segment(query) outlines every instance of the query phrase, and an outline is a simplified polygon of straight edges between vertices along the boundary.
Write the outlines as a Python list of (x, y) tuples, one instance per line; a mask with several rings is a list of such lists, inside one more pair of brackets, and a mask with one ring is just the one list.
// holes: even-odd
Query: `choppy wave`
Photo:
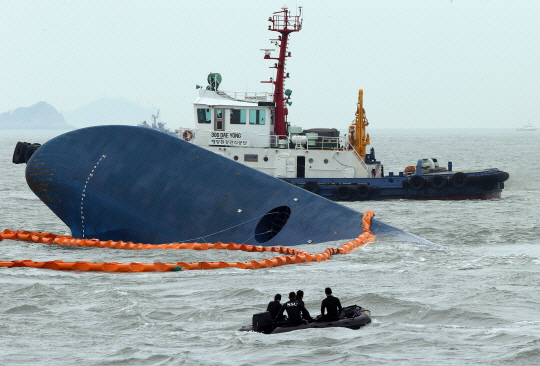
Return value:
[[(399, 201), (352, 203), (347, 205), (359, 211), (371, 209), (381, 221), (399, 227), (445, 247), (439, 250), (382, 238), (345, 256), (335, 256), (331, 261), (250, 271), (237, 269), (156, 273), (94, 273), (60, 272), (28, 268), (0, 269), (0, 347), (4, 359), (14, 364), (39, 364), (46, 360), (49, 364), (122, 365), (279, 365), (287, 363), (323, 365), (342, 363), (380, 365), (508, 365), (531, 365), (540, 362), (540, 297), (537, 287), (540, 282), (540, 227), (538, 219), (540, 182), (529, 177), (538, 173), (539, 166), (527, 166), (527, 174), (512, 174), (501, 199), (488, 201), (431, 202)], [(447, 132), (447, 142), (426, 135), (421, 144), (410, 145), (407, 135), (387, 131), (371, 139), (380, 159), (389, 162), (384, 171), (398, 171), (426, 154), (453, 159), (455, 168), (479, 168), (495, 166), (505, 170), (522, 171), (521, 163), (498, 152), (496, 147), (513, 141), (520, 156), (539, 156), (540, 149), (535, 137), (492, 131), (483, 133)], [(306, 307), (317, 316), (326, 286), (331, 286), (343, 305), (357, 304), (372, 310), (373, 323), (361, 330), (335, 329), (317, 329), (274, 335), (238, 332), (240, 326), (250, 324), (252, 314), (263, 311), (277, 292), (286, 297), (289, 291), (304, 290)], [(28, 190), (24, 177), (24, 167), (11, 164), (13, 149), (18, 140), (45, 142), (55, 132), (32, 132), (21, 137), (11, 130), (0, 139), (0, 229), (47, 231), (65, 235), (69, 230)], [(218, 251), (128, 251), (88, 248), (70, 248), (5, 240), (0, 243), (1, 260), (24, 259), (37, 260), (147, 262), (238, 260), (264, 259), (270, 254)], [(315, 254), (342, 242), (333, 242), (301, 247)], [(464, 153), (475, 145), (475, 156)]]

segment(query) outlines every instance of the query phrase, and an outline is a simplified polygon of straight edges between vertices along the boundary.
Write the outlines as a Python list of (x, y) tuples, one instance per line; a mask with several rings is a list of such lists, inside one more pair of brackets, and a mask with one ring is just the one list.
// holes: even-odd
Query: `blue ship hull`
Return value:
[[(410, 176), (401, 175), (378, 178), (284, 178), (282, 180), (308, 190), (316, 183), (318, 187), (318, 194), (331, 200), (338, 201), (356, 201), (402, 199), (427, 200), (457, 200), (480, 199), (492, 199), (501, 198), (501, 194), (504, 187), (504, 183), (508, 178), (509, 174), (495, 168), (481, 171), (466, 173), (468, 181), (463, 187), (454, 187), (449, 183), (442, 187), (434, 187), (428, 183), (434, 175), (430, 174), (421, 175), (425, 182), (422, 187), (417, 189), (409, 185)], [(356, 188), (360, 185), (369, 185), (369, 190), (364, 192), (363, 196), (358, 195)], [(440, 174), (448, 183), (454, 173)], [(341, 189), (342, 186), (349, 189)]]
[[(269, 246), (287, 246), (354, 238), (362, 234), (362, 214), (312, 193), (264, 174), (172, 136), (146, 128), (126, 126), (98, 126), (73, 131), (54, 138), (39, 148), (28, 162), (26, 170), (27, 183), (34, 192), (71, 230), (73, 238), (91, 238), (149, 243), (188, 242), (230, 242)], [(405, 240), (429, 244), (429, 242), (374, 219), (370, 230), (377, 235), (396, 235)]]

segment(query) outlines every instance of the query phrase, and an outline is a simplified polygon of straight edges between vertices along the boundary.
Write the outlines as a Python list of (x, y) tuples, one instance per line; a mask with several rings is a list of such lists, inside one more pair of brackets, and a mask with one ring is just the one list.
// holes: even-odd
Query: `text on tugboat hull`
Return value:
[(211, 132), (211, 137), (209, 141), (209, 145), (228, 146), (242, 146), (246, 147), (250, 146), (249, 141), (242, 138), (242, 134), (238, 132), (216, 132)]

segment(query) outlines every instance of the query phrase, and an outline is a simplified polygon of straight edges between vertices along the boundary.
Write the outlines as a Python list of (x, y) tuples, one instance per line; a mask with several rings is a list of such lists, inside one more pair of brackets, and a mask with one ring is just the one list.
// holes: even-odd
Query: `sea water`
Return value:
[[(416, 201), (407, 200), (358, 202), (345, 204), (358, 211), (373, 210), (378, 219), (444, 246), (438, 249), (380, 239), (346, 255), (336, 255), (329, 261), (255, 270), (229, 269), (156, 273), (67, 272), (28, 268), (0, 268), (0, 352), (3, 364), (16, 365), (278, 365), (282, 364), (457, 365), (532, 365), (540, 363), (540, 229), (538, 215), (540, 211), (540, 133), (509, 130), (370, 130), (376, 157), (384, 162), (385, 172), (398, 172), (422, 157), (435, 157), (444, 165), (451, 160), (455, 170), (497, 167), (510, 173), (500, 200)], [(359, 330), (336, 328), (307, 330), (273, 335), (239, 332), (241, 326), (250, 324), (252, 314), (263, 311), (277, 292), (285, 299), (290, 291), (303, 290), (305, 305), (316, 316), (328, 285), (344, 306), (356, 304), (371, 310), (373, 323)], [(53, 131), (1, 131), (0, 136), (0, 229), (40, 231), (69, 235), (69, 229), (30, 191), (24, 179), (25, 166), (10, 163), (17, 140), (43, 143), (62, 132)], [(263, 258), (266, 254), (222, 251), (128, 251), (109, 249), (60, 247), (52, 245), (6, 240), (0, 241), (0, 260), (156, 262), (198, 261), (244, 261)], [(345, 241), (300, 246), (313, 254)]]

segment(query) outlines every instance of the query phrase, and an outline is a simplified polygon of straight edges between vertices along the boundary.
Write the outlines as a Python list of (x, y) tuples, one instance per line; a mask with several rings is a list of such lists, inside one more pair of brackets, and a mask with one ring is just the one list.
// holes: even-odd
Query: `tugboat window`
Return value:
[(210, 124), (211, 122), (211, 110), (209, 109), (198, 108), (197, 111), (198, 123), (201, 124)]
[(215, 112), (215, 130), (218, 131), (223, 131), (224, 129), (224, 114), (222, 109), (216, 109)]
[(250, 110), (249, 117), (249, 122), (250, 124), (261, 125), (265, 125), (265, 110)]
[(244, 109), (231, 109), (230, 118), (230, 123), (233, 124), (246, 124), (246, 110)]

